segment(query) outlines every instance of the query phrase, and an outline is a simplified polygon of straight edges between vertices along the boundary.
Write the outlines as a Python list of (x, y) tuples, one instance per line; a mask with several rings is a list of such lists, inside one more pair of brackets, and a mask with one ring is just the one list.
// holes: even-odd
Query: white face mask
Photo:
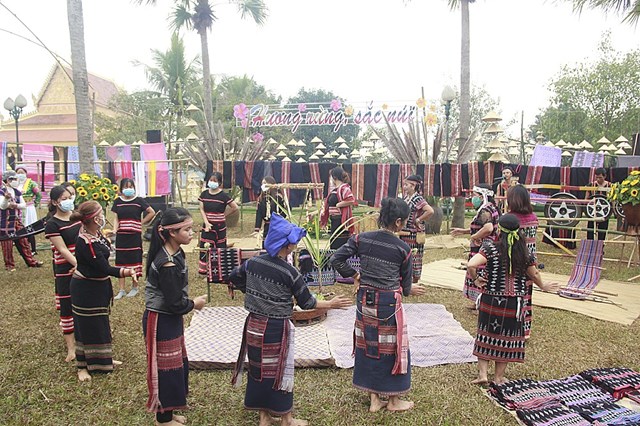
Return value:
[(65, 212), (69, 212), (73, 210), (74, 208), (74, 201), (71, 199), (65, 199), (67, 200), (63, 200), (59, 203), (59, 207), (61, 211)]
[(13, 180), (11, 181), (10, 182), (10, 186), (15, 189), (19, 187), (20, 183), (18, 180)]
[(208, 183), (208, 188), (213, 190), (218, 189), (219, 185), (218, 182), (210, 181)]
[(262, 184), (261, 187), (262, 192), (266, 192), (269, 188), (270, 187), (266, 184)]
[(96, 222), (99, 226), (99, 229), (103, 229), (106, 224), (106, 219), (103, 217), (99, 217)]
[(26, 181), (27, 177), (27, 176), (22, 174), (18, 174), (17, 176), (18, 180), (20, 183), (24, 183)]

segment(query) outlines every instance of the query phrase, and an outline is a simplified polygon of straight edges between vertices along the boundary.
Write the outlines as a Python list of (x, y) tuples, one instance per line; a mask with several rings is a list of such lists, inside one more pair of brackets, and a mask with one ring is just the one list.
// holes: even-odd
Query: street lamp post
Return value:
[(451, 86), (446, 85), (443, 90), (441, 96), (442, 101), (445, 107), (445, 140), (447, 147), (447, 151), (446, 156), (448, 160), (450, 150), (449, 141), (449, 121), (451, 106), (451, 104), (455, 97), (455, 91)]
[(19, 145), (19, 125), (18, 121), (22, 113), (23, 108), (28, 104), (24, 96), (20, 94), (16, 97), (15, 101), (11, 98), (7, 98), (4, 103), (4, 107), (14, 119), (15, 123), (16, 135), (16, 159), (19, 163), (21, 160)]

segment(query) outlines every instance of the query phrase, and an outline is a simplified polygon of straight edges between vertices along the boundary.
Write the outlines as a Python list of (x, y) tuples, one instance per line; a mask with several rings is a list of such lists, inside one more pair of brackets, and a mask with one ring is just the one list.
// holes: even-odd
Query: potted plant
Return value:
[(640, 171), (635, 170), (631, 172), (622, 182), (613, 184), (608, 194), (608, 199), (621, 205), (627, 224), (634, 227), (640, 226)]

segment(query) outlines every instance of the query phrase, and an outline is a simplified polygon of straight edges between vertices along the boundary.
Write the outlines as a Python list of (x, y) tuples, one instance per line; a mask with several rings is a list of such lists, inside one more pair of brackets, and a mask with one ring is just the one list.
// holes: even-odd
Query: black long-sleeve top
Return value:
[(292, 316), (293, 306), (292, 295), (296, 300), (299, 306), (304, 309), (313, 309), (316, 305), (316, 299), (309, 291), (300, 273), (297, 269), (278, 257), (271, 257), (268, 253), (248, 259), (241, 266), (234, 269), (230, 275), (230, 281), (234, 288), (239, 290), (246, 294), (245, 299), (245, 308), (250, 312), (277, 319), (288, 318)]
[(121, 277), (121, 268), (109, 265), (110, 248), (110, 244), (104, 237), (91, 235), (81, 231), (76, 241), (75, 251), (75, 255), (77, 262), (77, 271), (83, 277), (95, 280), (105, 280), (110, 276), (117, 277)]
[(395, 290), (402, 286), (403, 295), (408, 296), (411, 290), (412, 282), (412, 254), (409, 245), (391, 233), (383, 230), (379, 230), (357, 234), (349, 238), (348, 242), (335, 252), (330, 260), (334, 269), (344, 277), (352, 277), (358, 273), (347, 263), (347, 259), (355, 256), (360, 258), (360, 283), (364, 285), (385, 290)]
[[(276, 213), (285, 218), (287, 217), (284, 198), (278, 193), (275, 198), (271, 197), (264, 193), (260, 198), (260, 199), (257, 205), (255, 225), (256, 230), (260, 229), (264, 221), (270, 221), (270, 213)], [(269, 214), (267, 214), (267, 202), (269, 206)]]

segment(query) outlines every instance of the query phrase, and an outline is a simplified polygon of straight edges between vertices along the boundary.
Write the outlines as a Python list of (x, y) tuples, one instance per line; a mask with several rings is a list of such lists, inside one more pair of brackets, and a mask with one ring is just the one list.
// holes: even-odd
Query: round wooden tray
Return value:
[(326, 318), (328, 309), (313, 309), (311, 310), (305, 310), (301, 311), (293, 310), (292, 321), (296, 326), (301, 326), (314, 324), (318, 323), (322, 321)]

